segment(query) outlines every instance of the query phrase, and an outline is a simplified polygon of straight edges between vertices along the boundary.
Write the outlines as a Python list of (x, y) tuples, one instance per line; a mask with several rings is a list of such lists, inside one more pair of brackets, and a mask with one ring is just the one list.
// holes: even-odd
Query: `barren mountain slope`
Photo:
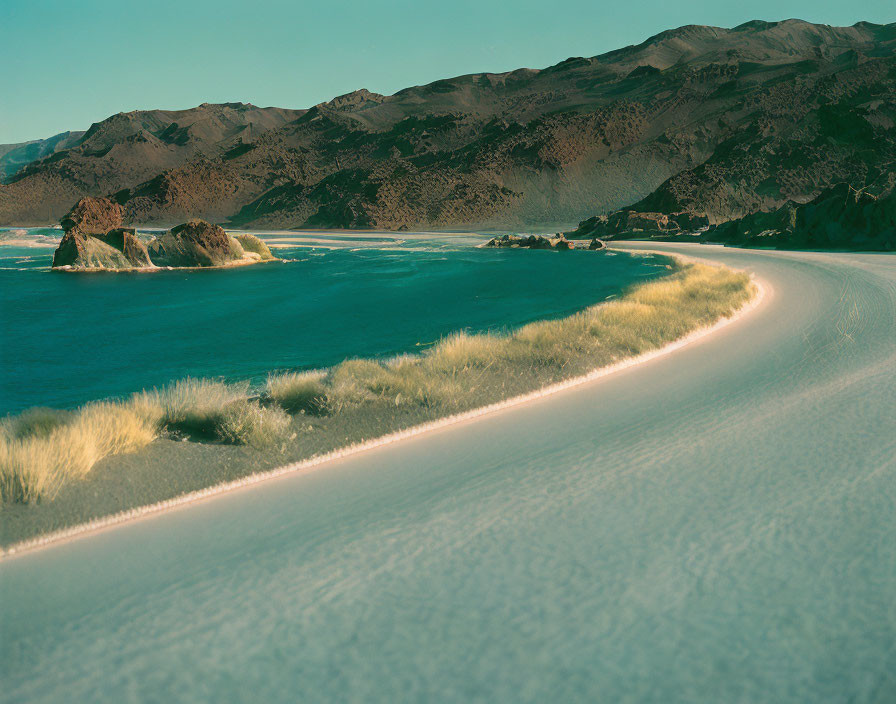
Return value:
[[(360, 90), (304, 111), (270, 113), (268, 122), (242, 114), (252, 106), (201, 106), (195, 111), (220, 112), (213, 135), (174, 113), (137, 113), (113, 117), (90, 130), (77, 148), (34, 163), (0, 188), (0, 223), (44, 219), (40, 207), (62, 213), (82, 194), (116, 194), (131, 222), (171, 222), (194, 215), (251, 227), (507, 228), (560, 226), (649, 197), (652, 206), (704, 212), (714, 221), (782, 204), (787, 198), (810, 199), (835, 182), (875, 177), (894, 157), (896, 25), (859, 24), (841, 29), (792, 20), (779, 23), (751, 22), (734, 29), (688, 26), (662, 33), (641, 44), (592, 58), (572, 58), (546, 69), (460, 76), (382, 96)], [(173, 116), (148, 125), (141, 115)]]
[(256, 107), (239, 103), (217, 105), (204, 104), (187, 110), (175, 111), (156, 110), (121, 113), (93, 125), (65, 148), (21, 168), (0, 186), (0, 222), (26, 223), (54, 220), (69, 209), (75, 200), (86, 195), (107, 195), (139, 184), (167, 169), (175, 168), (194, 160), (218, 157), (243, 139), (250, 141), (267, 131), (297, 117), (303, 111)]

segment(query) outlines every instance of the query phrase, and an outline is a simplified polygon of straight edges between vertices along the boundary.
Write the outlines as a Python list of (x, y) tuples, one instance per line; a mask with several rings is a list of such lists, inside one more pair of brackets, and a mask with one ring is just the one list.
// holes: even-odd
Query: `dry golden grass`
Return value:
[(74, 412), (53, 412), (46, 409), (34, 409), (0, 423), (0, 495), (4, 501), (31, 502), (54, 496), (63, 482), (83, 477), (104, 457), (136, 450), (148, 444), (165, 428), (192, 436), (268, 448), (288, 436), (289, 417), (277, 409), (262, 408), (247, 399), (248, 385), (198, 379), (183, 379), (164, 388), (136, 394), (126, 401), (90, 403)]
[(133, 408), (123, 403), (103, 402), (85, 405), (67, 422), (56, 426), (48, 432), (39, 432), (14, 436), (6, 432), (0, 433), (0, 493), (4, 501), (30, 502), (54, 496), (64, 481), (85, 476), (98, 461), (107, 456), (136, 450), (148, 444), (156, 437), (157, 427)]
[(581, 362), (584, 358), (596, 368), (626, 357), (646, 352), (678, 339), (694, 329), (731, 314), (750, 297), (749, 276), (725, 268), (699, 264), (685, 264), (667, 278), (635, 287), (620, 299), (596, 305), (564, 319), (533, 322), (508, 335), (456, 333), (445, 338), (419, 357), (403, 357), (391, 364), (361, 359), (349, 360), (333, 368), (323, 380), (328, 408), (332, 414), (368, 403), (383, 402), (390, 405), (412, 404), (427, 408), (440, 407), (448, 412), (476, 394), (478, 377), (486, 373), (501, 373), (512, 368), (515, 373), (548, 369), (562, 371), (573, 362)]
[(425, 366), (433, 372), (446, 373), (454, 373), (461, 372), (471, 369), (489, 367), (500, 353), (504, 340), (501, 336), (489, 334), (477, 334), (473, 335), (463, 332), (459, 332), (446, 337), (425, 353), (423, 361)]
[(246, 400), (249, 393), (248, 383), (228, 384), (217, 380), (186, 378), (175, 382), (165, 387), (142, 392), (134, 396), (131, 402), (138, 411), (158, 425), (194, 437), (213, 437), (228, 405)]
[(324, 372), (316, 371), (305, 372), (283, 372), (270, 374), (267, 379), (266, 388), (266, 397), (289, 413), (306, 413), (315, 414), (324, 410), (326, 403), (326, 389), (323, 383)]
[(232, 444), (245, 445), (259, 449), (273, 449), (296, 436), (290, 432), (290, 416), (279, 408), (262, 407), (257, 401), (246, 401), (231, 404), (226, 407), (216, 428), (216, 433), (222, 441)]
[(48, 436), (54, 429), (71, 421), (74, 417), (73, 412), (42, 407), (36, 407), (27, 410), (16, 416), (12, 416), (0, 421), (0, 433), (12, 438), (21, 438), (35, 436)]

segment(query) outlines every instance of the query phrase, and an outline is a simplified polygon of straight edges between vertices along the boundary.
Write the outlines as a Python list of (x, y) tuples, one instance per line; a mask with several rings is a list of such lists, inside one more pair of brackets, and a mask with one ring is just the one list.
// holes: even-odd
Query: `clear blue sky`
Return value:
[(361, 87), (388, 95), (405, 87), (465, 73), (545, 67), (571, 56), (591, 56), (640, 41), (660, 31), (685, 24), (707, 24), (730, 27), (751, 19), (779, 20), (792, 17), (835, 25), (849, 25), (861, 20), (883, 23), (896, 21), (896, 0), (611, 0), (297, 0), (114, 0), (0, 0), (0, 144), (46, 137), (68, 129), (81, 129), (116, 112), (152, 108), (181, 109), (204, 102), (247, 101), (261, 106), (306, 107)]

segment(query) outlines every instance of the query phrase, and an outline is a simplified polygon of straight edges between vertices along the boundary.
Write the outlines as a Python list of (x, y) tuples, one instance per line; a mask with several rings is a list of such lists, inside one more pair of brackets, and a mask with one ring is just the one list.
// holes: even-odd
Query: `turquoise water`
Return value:
[(125, 394), (189, 375), (259, 380), (270, 370), (326, 367), (352, 356), (380, 357), (420, 350), (454, 330), (502, 330), (542, 318), (562, 316), (615, 294), (631, 282), (663, 273), (663, 259), (587, 251), (567, 253), (476, 249), (482, 236), (350, 236), (294, 233), (264, 235), (284, 262), (228, 270), (111, 274), (68, 274), (48, 271), (58, 232), (53, 230), (0, 231), (0, 332), (3, 342), (0, 369), (0, 415), (32, 406), (72, 407), (86, 401)]

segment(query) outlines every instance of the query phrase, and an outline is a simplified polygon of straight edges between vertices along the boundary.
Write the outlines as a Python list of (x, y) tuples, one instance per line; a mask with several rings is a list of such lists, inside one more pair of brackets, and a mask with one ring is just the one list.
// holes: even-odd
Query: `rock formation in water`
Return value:
[(119, 270), (142, 268), (149, 268), (153, 266), (146, 247), (137, 237), (133, 229), (122, 228), (122, 211), (119, 205), (106, 198), (82, 198), (60, 221), (65, 232), (54, 255), (52, 268)]
[(65, 232), (71, 232), (76, 231), (86, 235), (99, 235), (122, 226), (123, 222), (122, 210), (119, 204), (114, 202), (107, 198), (81, 198), (59, 222)]
[(224, 266), (276, 260), (268, 246), (252, 234), (230, 236), (221, 227), (196, 219), (175, 227), (151, 241), (146, 245), (137, 237), (134, 229), (122, 228), (122, 210), (118, 204), (106, 198), (83, 198), (61, 220), (65, 233), (54, 255), (53, 269), (96, 271), (150, 269), (160, 267), (187, 268)]
[(551, 249), (559, 251), (577, 249), (576, 243), (569, 240), (559, 232), (556, 236), (550, 237), (539, 235), (516, 235), (508, 234), (494, 237), (485, 244), (484, 247), (507, 248)]
[(247, 256), (246, 252), (235, 238), (227, 234), (220, 226), (214, 225), (200, 219), (193, 219), (186, 223), (175, 227), (151, 241), (148, 246), (150, 258), (156, 266), (169, 267), (204, 267), (223, 266), (244, 260)]
[(243, 233), (234, 236), (247, 255), (257, 254), (261, 261), (272, 261), (277, 259), (271, 251), (268, 245), (256, 236), (249, 233)]
[(691, 25), (661, 33), (638, 45), (590, 58), (572, 58), (545, 69), (467, 75), (409, 88), (387, 97), (361, 90), (305, 110), (285, 110), (240, 104), (204, 105), (185, 111), (145, 111), (116, 115), (93, 126), (75, 142), (23, 167), (0, 185), (0, 224), (46, 222), (84, 195), (114, 194), (130, 223), (175, 222), (198, 216), (243, 227), (448, 228), (551, 229), (622, 209), (665, 215), (688, 213), (714, 224), (813, 198), (841, 181), (863, 189), (896, 161), (896, 24), (836, 27), (791, 20), (780, 22), (750, 22), (732, 29)]

